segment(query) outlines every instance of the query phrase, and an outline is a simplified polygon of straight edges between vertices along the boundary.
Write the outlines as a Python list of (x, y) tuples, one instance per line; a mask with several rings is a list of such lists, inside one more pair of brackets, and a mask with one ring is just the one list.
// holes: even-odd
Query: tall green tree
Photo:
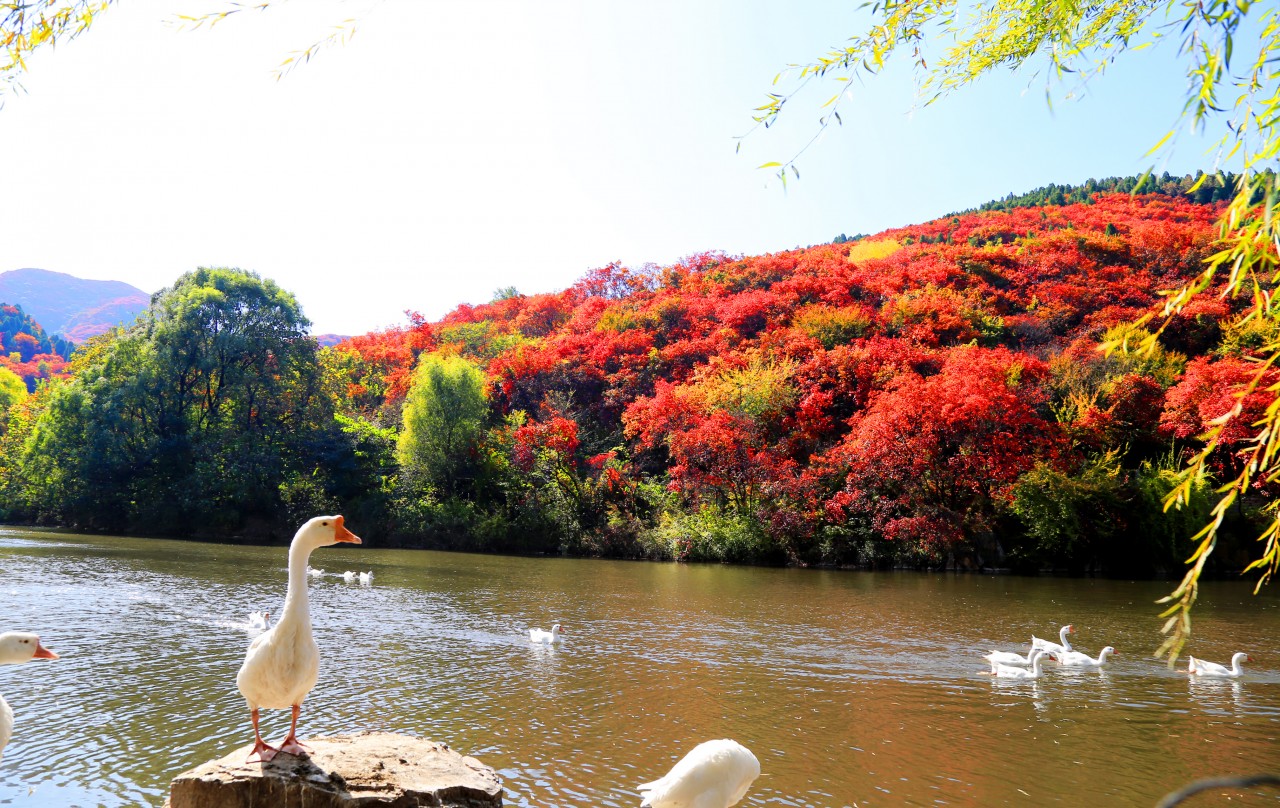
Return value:
[(154, 297), (147, 315), (135, 326), (99, 342), (73, 365), (73, 380), (55, 386), (29, 440), (23, 463), (37, 516), (80, 526), (165, 533), (209, 533), (243, 526), (248, 520), (273, 520), (281, 513), (280, 490), (292, 475), (314, 476), (323, 450), (337, 432), (330, 399), (320, 394), (316, 342), (307, 336), (309, 324), (292, 295), (249, 271), (203, 268), (187, 274)]
[(485, 375), (481, 369), (462, 357), (431, 353), (421, 355), (404, 408), (404, 427), (399, 438), (397, 453), (402, 468), (427, 483), (443, 495), (457, 494), (473, 475), (475, 446), (483, 432), (488, 412)]

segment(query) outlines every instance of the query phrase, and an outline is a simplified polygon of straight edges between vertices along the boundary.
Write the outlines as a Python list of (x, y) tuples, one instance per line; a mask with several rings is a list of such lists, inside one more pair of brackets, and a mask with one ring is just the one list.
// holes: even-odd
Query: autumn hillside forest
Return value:
[[(1132, 195), (1134, 180), (1047, 189), (909, 227), (761, 256), (694, 255), (672, 266), (601, 266), (561, 292), (527, 295), (506, 288), (482, 305), (461, 305), (436, 323), (410, 313), (408, 323), (320, 349), (293, 294), (249, 271), (207, 268), (187, 273), (157, 295), (136, 324), (93, 338), (53, 368), (58, 346), (7, 335), (0, 353), (24, 368), (43, 352), (43, 373), (0, 372), (0, 520), (87, 530), (252, 541), (287, 540), (301, 519), (318, 512), (342, 511), (369, 544), (486, 551), (776, 564), (1048, 569), (1130, 576), (1177, 571), (1208, 515), (1214, 481), (1203, 480), (1183, 509), (1163, 510), (1177, 470), (1212, 421), (1241, 403), (1246, 415), (1267, 405), (1262, 392), (1239, 400), (1232, 392), (1255, 371), (1254, 353), (1277, 339), (1266, 322), (1239, 317), (1248, 301), (1204, 295), (1171, 321), (1151, 354), (1099, 351), (1103, 341), (1144, 336), (1135, 321), (1158, 308), (1159, 294), (1194, 277), (1213, 250), (1225, 186), (1165, 176)], [(1232, 507), (1213, 564), (1237, 572), (1255, 552), (1260, 491)], [(1229, 480), (1249, 429), (1226, 435), (1213, 469)]]

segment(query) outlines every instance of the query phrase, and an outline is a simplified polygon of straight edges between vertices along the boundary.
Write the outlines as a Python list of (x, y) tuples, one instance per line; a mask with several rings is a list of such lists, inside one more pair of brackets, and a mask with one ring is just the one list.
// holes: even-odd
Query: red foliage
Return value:
[(846, 495), (840, 500), (868, 513), (873, 523), (887, 538), (909, 538), (925, 548), (943, 546), (962, 534), (971, 538), (988, 529), (993, 508), (1020, 474), (1031, 468), (1038, 458), (1053, 457), (1064, 443), (1056, 425), (1040, 412), (1047, 398), (1042, 384), (1048, 372), (1043, 363), (1004, 349), (989, 350), (971, 347), (950, 352), (938, 374), (927, 377), (904, 371), (887, 390), (874, 395), (868, 408), (853, 419), (853, 429), (825, 463), (847, 469)]

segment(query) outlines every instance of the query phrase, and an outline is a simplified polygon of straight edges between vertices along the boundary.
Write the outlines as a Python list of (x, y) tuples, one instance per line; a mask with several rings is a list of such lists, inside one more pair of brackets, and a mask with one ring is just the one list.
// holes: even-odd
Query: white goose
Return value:
[(311, 577), (319, 578), (325, 575), (324, 571), (321, 569), (312, 568), (309, 566), (307, 566), (306, 571), (307, 575)]
[(1041, 677), (1042, 673), (1042, 657), (1047, 653), (1042, 649), (1034, 649), (1030, 655), (1030, 668), (1013, 666), (1001, 664), (992, 664), (991, 675), (1002, 678), (1033, 679)]
[(1054, 653), (1069, 652), (1073, 649), (1066, 635), (1075, 633), (1075, 629), (1073, 625), (1066, 625), (1061, 628), (1059, 633), (1060, 639), (1060, 643), (1055, 643), (1032, 636), (1032, 649), (1040, 649)]
[[(360, 544), (362, 540), (344, 527), (342, 515), (314, 517), (299, 529), (290, 545), (288, 566), (289, 576), (285, 604), (276, 625), (256, 638), (251, 644), (236, 679), (237, 685), (249, 705), (256, 742), (248, 760), (270, 761), (279, 750), (299, 756), (306, 751), (296, 738), (296, 726), (302, 702), (318, 680), (319, 652), (312, 635), (307, 592), (307, 560), (314, 549), (342, 542)], [(264, 707), (271, 709), (291, 708), (292, 712), (291, 728), (278, 750), (264, 743), (259, 730), (259, 710)]]
[(269, 627), (270, 615), (268, 612), (256, 611), (248, 613), (248, 622), (251, 628), (256, 629), (261, 629), (265, 630)]
[(1105, 665), (1109, 657), (1118, 653), (1113, 647), (1107, 646), (1101, 650), (1096, 659), (1083, 652), (1075, 651), (1059, 652), (1052, 656), (1060, 665), (1074, 667), (1101, 667)]
[(358, 577), (361, 585), (368, 586), (372, 585), (373, 575), (372, 571), (360, 572)]
[(343, 576), (344, 582), (349, 583), (354, 583), (357, 578), (357, 574), (353, 571), (344, 571)]
[(1014, 652), (998, 651), (993, 650), (982, 658), (990, 662), (994, 673), (995, 666), (999, 664), (1024, 667), (1031, 665), (1031, 659), (1034, 649), (1028, 651), (1025, 657)]
[(1233, 655), (1230, 668), (1220, 664), (1199, 660), (1193, 656), (1189, 657), (1188, 674), (1224, 678), (1239, 678), (1244, 672), (1241, 663), (1253, 661), (1247, 653), (1238, 652)]
[(529, 633), (531, 642), (540, 643), (552, 643), (559, 642), (561, 638), (559, 635), (562, 630), (561, 624), (553, 624), (551, 631), (546, 631), (539, 628), (530, 628)]
[(638, 786), (643, 798), (640, 808), (728, 808), (738, 803), (761, 771), (758, 759), (746, 748), (733, 740), (723, 739), (701, 743), (687, 754), (663, 777), (658, 780)]
[[(59, 659), (58, 655), (42, 646), (36, 634), (23, 632), (7, 632), (0, 635), (0, 664), (20, 664), (36, 659)], [(12, 735), (14, 719), (13, 711), (5, 700), (0, 696), (0, 756)]]

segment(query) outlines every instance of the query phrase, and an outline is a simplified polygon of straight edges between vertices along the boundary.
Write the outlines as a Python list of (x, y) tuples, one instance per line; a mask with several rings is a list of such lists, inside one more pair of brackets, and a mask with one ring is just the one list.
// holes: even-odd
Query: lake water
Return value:
[[(753, 750), (764, 769), (743, 806), (1046, 805), (1153, 805), (1161, 795), (1198, 777), (1280, 770), (1280, 603), (1274, 586), (1255, 597), (1246, 583), (1205, 585), (1189, 652), (1220, 663), (1242, 649), (1255, 658), (1244, 680), (1195, 682), (1150, 657), (1159, 640), (1155, 601), (1170, 584), (997, 576), (846, 572), (504, 557), (363, 548), (320, 548), (311, 562), (328, 573), (311, 584), (313, 625), (322, 656), (320, 682), (303, 707), (300, 737), (372, 729), (405, 732), (443, 741), (497, 769), (504, 781), (507, 805), (572, 808), (639, 805), (635, 785), (658, 777), (697, 742), (730, 736)], [(286, 587), (286, 549), (93, 536), (0, 528), (0, 630), (34, 630), (63, 659), (0, 668), (0, 689), (17, 713), (15, 734), (0, 763), (0, 803), (27, 806), (159, 806), (172, 776), (251, 741), (250, 717), (233, 681), (251, 636), (249, 610), (279, 611)], [(993, 648), (1024, 651), (1032, 633), (1049, 639), (1067, 622), (1076, 624), (1075, 646), (1093, 653), (1109, 643), (1122, 653), (1101, 671), (1067, 672), (1050, 663), (1038, 682), (992, 680), (979, 656)], [(526, 629), (559, 621), (567, 631), (561, 647), (531, 646)], [(288, 730), (288, 711), (264, 712), (264, 733), (274, 743)], [(1237, 797), (1232, 805), (1275, 805), (1275, 791)], [(343, 582), (344, 570), (373, 571), (371, 587)]]

